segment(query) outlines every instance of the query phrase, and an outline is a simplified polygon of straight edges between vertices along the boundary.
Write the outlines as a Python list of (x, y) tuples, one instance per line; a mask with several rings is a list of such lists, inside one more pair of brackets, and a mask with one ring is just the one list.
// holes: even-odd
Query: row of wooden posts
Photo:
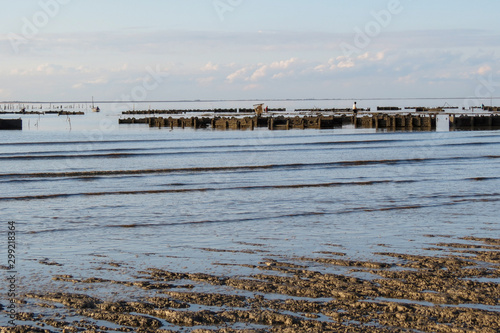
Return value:
[[(387, 114), (375, 113), (368, 115), (321, 115), (298, 117), (284, 116), (272, 117), (258, 116), (238, 118), (234, 117), (191, 117), (187, 118), (159, 117), (135, 118), (119, 119), (120, 124), (147, 124), (151, 127), (190, 128), (236, 129), (252, 129), (260, 127), (266, 127), (271, 130), (308, 129), (322, 129), (341, 128), (349, 124), (359, 128), (400, 129), (413, 130), (431, 130), (436, 128), (438, 114), (427, 114), (423, 115), (413, 114)], [(479, 115), (455, 114), (445, 114), (444, 117), (448, 117), (450, 130), (485, 129), (500, 129), (500, 114), (483, 114)], [(0, 129), (22, 129), (22, 119), (0, 119)]]
[[(271, 130), (306, 129), (319, 129), (340, 128), (346, 125), (353, 125), (359, 128), (381, 128), (394, 129), (398, 128), (430, 130), (436, 128), (437, 114), (418, 115), (414, 114), (386, 114), (376, 113), (369, 115), (332, 115), (328, 116), (320, 115), (314, 116), (294, 117), (288, 116), (266, 117), (258, 116), (238, 118), (234, 117), (192, 117), (184, 118), (162, 117), (134, 118), (120, 119), (119, 123), (126, 124), (140, 123), (147, 124), (151, 127), (192, 128), (235, 129), (253, 129), (259, 127), (266, 127)], [(489, 127), (493, 128), (500, 127), (500, 115), (449, 115), (450, 129), (482, 127)]]

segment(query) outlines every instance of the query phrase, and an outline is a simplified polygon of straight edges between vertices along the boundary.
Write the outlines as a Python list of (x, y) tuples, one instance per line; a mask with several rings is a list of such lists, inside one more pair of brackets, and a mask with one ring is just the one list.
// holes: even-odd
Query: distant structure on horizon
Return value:
[(94, 100), (92, 95), (92, 112), (100, 112), (100, 108), (98, 106), (94, 106)]

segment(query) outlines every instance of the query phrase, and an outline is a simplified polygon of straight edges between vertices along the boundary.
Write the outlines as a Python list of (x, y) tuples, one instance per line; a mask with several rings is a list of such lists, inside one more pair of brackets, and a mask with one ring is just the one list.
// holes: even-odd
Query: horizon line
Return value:
[[(464, 99), (462, 100), (473, 99), (481, 100), (488, 99), (500, 99), (500, 97), (493, 96), (489, 97), (481, 98), (473, 96), (467, 97), (390, 97), (386, 98), (382, 97), (370, 98), (284, 98), (240, 99), (194, 99), (190, 100), (186, 99), (178, 100), (147, 100), (143, 101), (125, 100), (109, 100), (93, 101), (94, 103), (115, 104), (126, 103), (128, 104), (133, 103), (137, 104), (142, 103), (186, 103), (190, 102), (194, 103), (219, 102), (233, 102), (268, 101), (349, 101), (353, 101), (398, 100), (455, 100)], [(21, 101), (0, 101), (0, 104), (47, 104), (54, 103), (52, 104), (67, 103), (92, 103), (92, 100), (68, 101)]]

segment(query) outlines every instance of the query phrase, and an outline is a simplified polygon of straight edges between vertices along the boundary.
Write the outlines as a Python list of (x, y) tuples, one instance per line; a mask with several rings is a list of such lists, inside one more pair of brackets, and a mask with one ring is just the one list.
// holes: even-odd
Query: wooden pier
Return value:
[(500, 114), (493, 114), (473, 115), (475, 116), (467, 115), (462, 115), (454, 114), (450, 116), (450, 130), (468, 130), (466, 129), (476, 130), (500, 129)]
[(500, 114), (480, 114), (476, 115), (464, 114), (424, 113), (426, 114), (374, 113), (356, 115), (343, 113), (344, 114), (299, 116), (283, 115), (277, 115), (234, 117), (225, 116), (201, 117), (153, 117), (120, 119), (119, 124), (146, 124), (151, 127), (184, 128), (204, 128), (242, 130), (246, 129), (265, 128), (273, 130), (308, 129), (327, 129), (340, 128), (349, 125), (359, 128), (368, 128), (392, 130), (435, 130), (437, 126), (437, 119), (439, 115), (449, 116), (449, 130), (500, 129)]
[(0, 119), (0, 130), (22, 130), (22, 119)]

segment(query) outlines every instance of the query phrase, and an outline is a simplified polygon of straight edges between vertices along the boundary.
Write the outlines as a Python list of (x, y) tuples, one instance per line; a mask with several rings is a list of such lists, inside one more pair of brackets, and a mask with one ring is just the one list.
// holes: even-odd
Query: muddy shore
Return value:
[[(466, 237), (432, 245), (426, 249), (432, 255), (412, 255), (393, 252), (373, 253), (380, 260), (372, 261), (350, 260), (342, 251), (314, 253), (307, 257), (274, 256), (257, 244), (248, 244), (248, 253), (262, 253), (262, 260), (252, 265), (239, 265), (217, 262), (213, 265), (241, 266), (251, 270), (253, 274), (233, 275), (214, 275), (203, 273), (185, 273), (153, 267), (137, 270), (130, 280), (102, 278), (97, 270), (94, 276), (55, 275), (51, 278), (79, 292), (58, 292), (47, 290), (26, 293), (17, 299), (20, 310), (17, 315), (17, 327), (2, 327), (1, 332), (284, 332), (500, 332), (500, 239)], [(93, 294), (80, 292), (85, 289), (106, 288), (110, 286), (136, 289), (142, 296), (131, 298), (129, 294), (117, 295), (115, 300), (103, 299)], [(346, 274), (328, 272), (332, 267), (342, 268)], [(207, 248), (203, 251), (229, 251), (233, 250)], [(118, 263), (110, 263), (110, 267), (120, 267)]]

